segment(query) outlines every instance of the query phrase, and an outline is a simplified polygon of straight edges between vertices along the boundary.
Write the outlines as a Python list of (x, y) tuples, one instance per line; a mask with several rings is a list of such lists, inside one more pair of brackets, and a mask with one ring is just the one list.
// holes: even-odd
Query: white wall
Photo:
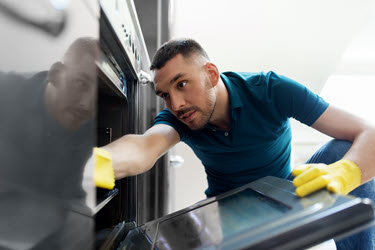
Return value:
[(346, 0), (267, 0), (260, 1), (253, 0), (175, 0), (176, 17), (173, 37), (190, 37), (198, 40), (205, 48), (213, 61), (218, 65), (220, 70), (257, 71), (264, 71), (273, 70), (291, 77), (305, 84), (317, 92), (335, 68), (348, 44), (369, 16), (369, 6), (372, 0), (362, 0), (358, 1)]
[[(365, 25), (372, 22), (369, 16), (374, 13), (372, 0), (269, 0), (258, 1), (254, 0), (175, 0), (174, 5), (175, 10), (172, 37), (189, 37), (197, 40), (205, 48), (213, 62), (218, 66), (220, 71), (232, 70), (237, 71), (267, 71), (272, 70), (292, 78), (306, 85), (316, 93), (320, 92), (328, 78), (337, 71), (348, 71), (356, 67), (347, 62), (350, 57), (350, 50), (356, 50), (365, 43), (370, 47), (375, 48), (375, 43), (367, 42), (372, 29), (372, 37), (375, 37), (375, 25), (367, 31), (362, 31)], [(203, 168), (192, 152), (189, 153), (186, 145), (177, 145), (174, 152), (184, 155), (185, 164), (176, 170), (176, 198), (175, 209), (182, 208), (204, 198), (203, 192), (207, 185)], [(303, 161), (316, 150), (318, 145), (329, 138), (315, 133), (296, 122), (292, 124), (294, 129), (293, 136), (295, 141), (293, 159), (297, 162)], [(357, 63), (357, 68), (363, 69), (363, 63)], [(375, 71), (375, 67), (368, 67)]]

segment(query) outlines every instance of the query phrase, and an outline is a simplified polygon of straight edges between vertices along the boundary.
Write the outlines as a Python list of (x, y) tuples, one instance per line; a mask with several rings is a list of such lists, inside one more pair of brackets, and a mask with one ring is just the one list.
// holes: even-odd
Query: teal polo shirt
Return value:
[(185, 124), (181, 122), (167, 109), (162, 110), (155, 119), (154, 124), (166, 124), (171, 126), (180, 134), (180, 140), (190, 146), (202, 163), (207, 174), (208, 188), (205, 193), (209, 197), (214, 196), (266, 176), (273, 176), (285, 178), (291, 173), (290, 161), (291, 157), (291, 129), (289, 118), (293, 118), (309, 126), (313, 124), (328, 107), (328, 103), (304, 86), (284, 76), (279, 75), (271, 71), (267, 73), (255, 73), (223, 72), (221, 76), (229, 95), (231, 119), (229, 131), (220, 130), (207, 125), (202, 129), (197, 131), (190, 130)]

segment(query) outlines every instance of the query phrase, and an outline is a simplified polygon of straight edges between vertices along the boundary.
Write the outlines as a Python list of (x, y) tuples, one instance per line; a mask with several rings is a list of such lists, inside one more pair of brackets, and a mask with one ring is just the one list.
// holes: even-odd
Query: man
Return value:
[(0, 73), (0, 114), (2, 118), (0, 124), (0, 152), (2, 163), (0, 167), (0, 222), (0, 248), (13, 249), (86, 249), (93, 241), (93, 219), (85, 203), (86, 195), (82, 187), (83, 168), (92, 151), (94, 130), (93, 120), (95, 112), (96, 94), (97, 88), (96, 81), (97, 77), (95, 62), (98, 53), (97, 40), (90, 38), (79, 38), (69, 46), (61, 61), (54, 63), (49, 70), (34, 74), (30, 77), (15, 73)]
[[(208, 182), (207, 197), (214, 196), (268, 175), (291, 179), (290, 155), (291, 149), (291, 130), (289, 122), (290, 116), (319, 131), (340, 140), (334, 141), (326, 146), (318, 155), (323, 156), (329, 166), (322, 164), (310, 164), (295, 168), (294, 175), (300, 175), (293, 181), (297, 188), (296, 193), (301, 197), (324, 187), (339, 194), (347, 194), (358, 186), (371, 180), (375, 175), (375, 169), (372, 165), (375, 160), (375, 129), (356, 117), (328, 104), (321, 98), (297, 82), (272, 72), (266, 73), (246, 73), (226, 72), (221, 74), (200, 45), (193, 40), (186, 40), (173, 40), (161, 46), (154, 56), (151, 68), (154, 74), (154, 85), (156, 94), (165, 100), (167, 108), (156, 117), (154, 125), (142, 135), (127, 135), (99, 150), (99, 154), (108, 154), (103, 158), (112, 156), (114, 173), (116, 179), (145, 172), (150, 169), (158, 158), (179, 141), (183, 141), (191, 147), (205, 167)], [(314, 159), (320, 161), (319, 157), (315, 154)], [(329, 151), (337, 153), (334, 157)]]

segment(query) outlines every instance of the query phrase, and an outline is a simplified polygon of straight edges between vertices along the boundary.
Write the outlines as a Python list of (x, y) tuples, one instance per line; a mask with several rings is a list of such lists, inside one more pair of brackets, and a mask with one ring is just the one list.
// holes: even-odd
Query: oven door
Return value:
[(50, 1), (38, 0), (26, 1), (14, 0), (10, 1), (0, 0), (0, 30), (1, 34), (0, 59), (0, 160), (0, 249), (87, 249), (94, 245), (94, 219), (89, 208), (86, 204), (86, 196), (94, 193), (94, 185), (88, 185), (83, 191), (82, 178), (85, 165), (95, 143), (94, 132), (95, 108), (97, 88), (97, 79), (95, 63), (97, 57), (99, 34), (99, 9), (95, 1)]

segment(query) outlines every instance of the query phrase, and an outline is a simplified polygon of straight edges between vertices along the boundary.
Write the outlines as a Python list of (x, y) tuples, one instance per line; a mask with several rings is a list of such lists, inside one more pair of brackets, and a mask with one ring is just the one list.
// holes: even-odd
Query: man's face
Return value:
[(63, 126), (71, 129), (76, 130), (80, 127), (85, 120), (93, 119), (95, 112), (96, 90), (96, 69), (93, 56), (89, 54), (83, 54), (78, 57), (65, 63), (59, 77), (57, 85), (58, 95), (56, 99), (56, 104), (59, 111), (59, 121), (63, 123)]
[(216, 95), (215, 90), (209, 79), (208, 72), (205, 67), (205, 63), (197, 56), (192, 55), (192, 58), (185, 59), (182, 55), (178, 54), (167, 62), (164, 67), (158, 70), (155, 70), (154, 81), (156, 94), (164, 99), (167, 107), (177, 118), (193, 130), (198, 130), (203, 128), (209, 121), (215, 108), (216, 100)]

